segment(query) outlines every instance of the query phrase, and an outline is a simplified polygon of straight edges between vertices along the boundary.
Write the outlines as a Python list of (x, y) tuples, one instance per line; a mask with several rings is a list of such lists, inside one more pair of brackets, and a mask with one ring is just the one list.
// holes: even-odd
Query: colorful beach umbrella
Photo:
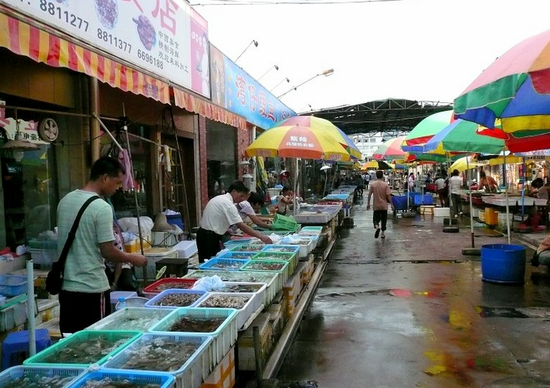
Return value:
[(417, 124), (405, 138), (402, 149), (406, 151), (414, 151), (411, 146), (423, 145), (428, 141), (436, 134), (453, 121), (453, 110), (444, 111), (433, 114), (425, 118)]
[(308, 128), (314, 131), (321, 131), (326, 133), (331, 136), (354, 158), (360, 159), (362, 157), (362, 153), (357, 147), (351, 138), (350, 138), (341, 130), (329, 121), (328, 120), (313, 116), (295, 116), (279, 122), (273, 128), (281, 126), (296, 125)]
[(401, 136), (396, 138), (390, 139), (381, 144), (374, 152), (372, 158), (378, 160), (388, 160), (401, 159), (405, 156), (406, 152), (401, 149), (401, 146), (404, 141), (406, 136)]
[(506, 133), (514, 133), (518, 131), (534, 131), (541, 130), (550, 131), (550, 29), (523, 41), (513, 47), (496, 60), (479, 75), (454, 101), (454, 110), (457, 116), (466, 120), (475, 122), (489, 128), (493, 127), (497, 119), (501, 119), (501, 128)]
[(350, 161), (350, 154), (336, 141), (330, 135), (320, 131), (313, 131), (312, 129), (298, 125), (291, 125), (273, 128), (264, 132), (253, 142), (248, 147), (245, 152), (249, 157), (253, 156), (274, 157), (285, 157), (311, 159), (317, 159), (341, 161)]
[(532, 151), (550, 149), (550, 132), (541, 133), (541, 131), (519, 131), (512, 133), (505, 133), (500, 126), (500, 120), (497, 120), (497, 125), (493, 128), (488, 128), (478, 125), (477, 132), (480, 135), (500, 139), (504, 142), (506, 149), (515, 154)]
[(505, 141), (499, 138), (484, 136), (478, 133), (478, 124), (460, 119), (458, 119), (449, 124), (422, 146), (424, 152), (429, 152), (440, 148), (446, 152), (462, 152), (475, 153), (498, 154), (505, 149)]

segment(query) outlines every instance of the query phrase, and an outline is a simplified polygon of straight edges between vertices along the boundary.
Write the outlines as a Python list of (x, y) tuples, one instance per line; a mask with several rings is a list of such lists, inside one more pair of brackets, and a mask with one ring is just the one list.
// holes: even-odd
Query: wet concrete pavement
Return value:
[[(531, 274), (531, 266), (527, 265), (525, 284), (496, 284), (482, 281), (480, 257), (462, 256), (462, 249), (471, 246), (469, 226), (462, 220), (459, 234), (443, 233), (442, 219), (419, 215), (415, 218), (389, 218), (385, 240), (375, 239), (371, 211), (355, 207), (354, 228), (340, 230), (340, 236), (311, 307), (279, 373), (278, 379), (284, 381), (315, 380), (320, 387), (367, 387), (371, 388), (402, 387), (444, 388), (465, 387), (550, 387), (550, 279), (547, 275)], [(490, 230), (476, 228), (476, 248), (486, 244), (506, 243), (506, 239)], [(529, 249), (526, 257), (532, 257)]]

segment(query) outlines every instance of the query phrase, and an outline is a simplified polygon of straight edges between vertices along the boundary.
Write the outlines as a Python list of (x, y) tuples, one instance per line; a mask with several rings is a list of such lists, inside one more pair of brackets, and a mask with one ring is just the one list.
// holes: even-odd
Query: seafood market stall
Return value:
[[(275, 376), (294, 337), (304, 314), (314, 295), (337, 236), (333, 231), (342, 205), (317, 205), (313, 213), (321, 217), (307, 220), (320, 225), (288, 225), (290, 230), (277, 232), (278, 239), (274, 244), (266, 245), (255, 239), (241, 239), (209, 261), (189, 270), (183, 278), (162, 278), (144, 288), (143, 294), (148, 300), (142, 307), (124, 307), (87, 328), (50, 346), (24, 361), (24, 365), (9, 368), (0, 374), (0, 382), (15, 383), (22, 380), (36, 382), (38, 387), (116, 387), (128, 380), (138, 385), (146, 381), (156, 387), (202, 388), (233, 387), (237, 380), (244, 383), (258, 374), (267, 379)], [(306, 211), (302, 217), (310, 217)]]

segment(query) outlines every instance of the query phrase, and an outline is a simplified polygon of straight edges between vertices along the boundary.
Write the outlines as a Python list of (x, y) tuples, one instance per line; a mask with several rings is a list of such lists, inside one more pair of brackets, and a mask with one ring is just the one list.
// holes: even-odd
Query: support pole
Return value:
[(34, 273), (33, 262), (32, 257), (26, 262), (27, 276), (27, 308), (28, 322), (29, 344), (29, 356), (32, 356), (36, 354), (36, 331), (35, 312), (34, 283)]

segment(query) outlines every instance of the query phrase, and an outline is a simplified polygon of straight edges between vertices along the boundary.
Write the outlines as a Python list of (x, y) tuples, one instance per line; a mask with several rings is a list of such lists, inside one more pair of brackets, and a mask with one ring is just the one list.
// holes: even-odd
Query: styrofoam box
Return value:
[(225, 293), (213, 292), (208, 294), (208, 296), (201, 300), (201, 302), (195, 307), (199, 308), (204, 307), (211, 308), (215, 308), (217, 307), (205, 306), (208, 300), (216, 296), (222, 295), (235, 296), (247, 296), (250, 298), (246, 303), (241, 309), (237, 309), (238, 313), (236, 320), (237, 328), (238, 330), (242, 329), (244, 325), (248, 320), (252, 314), (258, 310), (262, 305), (263, 301), (257, 294), (253, 293)]
[[(238, 334), (237, 325), (237, 320), (238, 310), (234, 309), (216, 308), (178, 308), (148, 330), (152, 333), (170, 335), (174, 334), (201, 335), (208, 335), (213, 337), (212, 347), (213, 353), (211, 369), (214, 369), (219, 362), (221, 362), (225, 355), (236, 342)], [(223, 322), (215, 331), (209, 332), (182, 332), (168, 331), (171, 326), (183, 316), (186, 317), (199, 319), (224, 318)]]
[[(232, 286), (245, 285), (251, 285), (258, 286), (258, 287), (257, 291), (252, 292), (256, 294), (257, 294), (257, 298), (265, 302), (261, 302), (263, 303), (267, 306), (266, 302), (265, 304), (266, 294), (267, 285), (266, 283), (258, 282), (259, 283), (251, 282), (224, 282), (225, 285), (229, 287)], [(240, 291), (229, 290), (225, 290), (221, 289), (222, 290), (218, 290), (215, 292), (222, 292), (241, 293)], [(244, 290), (242, 293), (250, 293), (251, 291), (246, 292)]]
[[(146, 265), (147, 277), (149, 279), (155, 279), (156, 271), (156, 262), (166, 258), (178, 258), (178, 254), (176, 250), (172, 248), (153, 248), (144, 252), (144, 254), (147, 260), (147, 267)], [(137, 280), (144, 280), (143, 271), (143, 267), (135, 267), (135, 272)]]
[(307, 241), (309, 241), (308, 244), (303, 245), (301, 244), (293, 244), (287, 241), (283, 241), (283, 239), (278, 242), (278, 244), (283, 245), (295, 245), (300, 246), (299, 255), (300, 258), (308, 257), (307, 256), (314, 248), (316, 244), (316, 240), (315, 242), (314, 239), (309, 236), (304, 236), (290, 235), (292, 236), (287, 236), (296, 240), (297, 239)]
[(25, 300), (24, 302), (18, 303), (4, 309), (0, 310), (0, 331), (4, 332), (12, 329), (17, 326), (21, 325), (27, 321), (27, 305)]
[[(218, 276), (225, 282), (227, 281), (236, 282), (250, 282), (254, 283), (258, 282), (266, 284), (266, 288), (263, 305), (267, 306), (271, 303), (277, 293), (282, 290), (282, 283), (279, 279), (281, 274), (269, 272), (237, 271), (218, 271), (214, 274)], [(199, 279), (208, 276), (213, 276), (212, 271), (194, 270), (196, 271), (191, 271), (182, 278), (187, 279)]]
[(448, 207), (440, 207), (442, 208), (435, 207), (434, 210), (434, 216), (444, 216), (449, 217), (450, 215), (450, 208)]
[(173, 310), (156, 308), (134, 307), (128, 307), (115, 312), (109, 315), (97, 322), (87, 328), (87, 330), (94, 330), (98, 331), (105, 330), (132, 330), (146, 332), (152, 327), (158, 323), (167, 316), (172, 313)]
[[(169, 335), (146, 333), (122, 351), (108, 361), (104, 366), (105, 368), (120, 369), (124, 369), (124, 364), (126, 364), (135, 352), (141, 350), (150, 343), (158, 339), (162, 339), (184, 343), (199, 344), (198, 348), (177, 370), (168, 372), (176, 378), (176, 388), (199, 388), (203, 380), (207, 378), (211, 371), (212, 359), (211, 347), (212, 337), (204, 335), (195, 335), (175, 334)], [(157, 371), (161, 373), (166, 371)]]
[(177, 251), (179, 259), (180, 258), (188, 258), (195, 254), (198, 250), (197, 247), (196, 240), (184, 240), (186, 241), (181, 241), (176, 244), (173, 248)]
[(57, 250), (47, 249), (40, 249), (30, 248), (29, 251), (33, 260), (34, 264), (37, 264), (46, 267), (51, 267), (53, 262), (57, 261), (58, 257)]

